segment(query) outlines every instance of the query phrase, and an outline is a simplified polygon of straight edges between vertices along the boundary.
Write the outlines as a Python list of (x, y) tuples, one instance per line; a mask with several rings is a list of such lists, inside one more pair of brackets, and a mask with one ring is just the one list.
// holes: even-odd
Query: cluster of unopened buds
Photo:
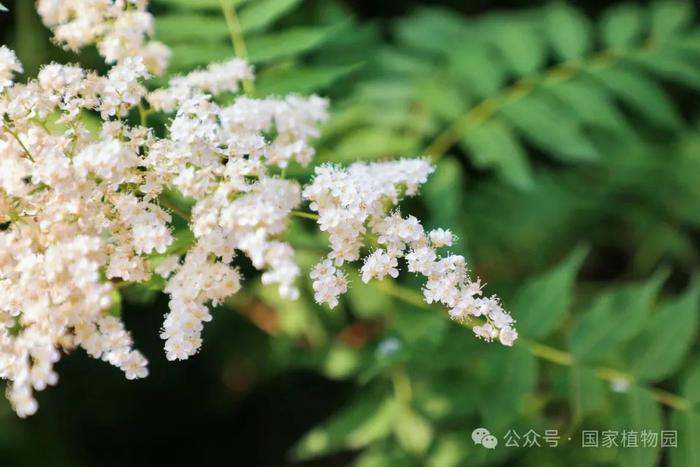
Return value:
[[(433, 169), (426, 159), (317, 166), (312, 182), (305, 187), (278, 174), (291, 163), (308, 165), (315, 155), (311, 141), (318, 136), (318, 125), (327, 118), (327, 101), (318, 97), (289, 96), (257, 99), (236, 94), (242, 81), (254, 78), (251, 67), (239, 58), (171, 79), (168, 88), (148, 92), (143, 80), (164, 71), (169, 51), (164, 45), (149, 40), (153, 21), (144, 0), (38, 0), (38, 10), (60, 44), (74, 50), (93, 44), (112, 67), (104, 77), (75, 65), (48, 64), (41, 69), (37, 78), (22, 84), (13, 82), (23, 68), (10, 48), (0, 47), (0, 334), (0, 378), (8, 380), (8, 397), (19, 416), (31, 415), (38, 407), (32, 393), (58, 381), (53, 366), (63, 351), (79, 348), (122, 369), (129, 379), (147, 376), (146, 359), (136, 349), (120, 318), (110, 313), (118, 284), (145, 282), (155, 274), (162, 276), (171, 302), (161, 332), (168, 360), (187, 359), (200, 349), (203, 323), (212, 319), (208, 306), (226, 300), (241, 288), (240, 272), (231, 264), (236, 254), (244, 254), (261, 273), (262, 283), (276, 284), (282, 297), (297, 299), (299, 271), (293, 247), (284, 238), (290, 216), (306, 201), (317, 214), (319, 228), (330, 236), (330, 254), (311, 271), (316, 302), (335, 306), (349, 285), (343, 265), (362, 259), (362, 281), (399, 275), (400, 264), (427, 279), (423, 292), (426, 302), (446, 304), (452, 318), (463, 321), (478, 317), (477, 336), (511, 345), (517, 337), (512, 319), (495, 297), (482, 298), (480, 284), (469, 279), (464, 257), (438, 252), (453, 243), (453, 234), (441, 229), (426, 232), (417, 217), (401, 215), (396, 206), (403, 197), (415, 195)], [(188, 199), (193, 208), (184, 216), (195, 240), (184, 249), (174, 247), (174, 210), (163, 203), (171, 192)], [(130, 124), (134, 112), (146, 109), (170, 114), (166, 137), (158, 137), (145, 125)], [(215, 97), (223, 92), (238, 96), (224, 106)], [(90, 120), (100, 119), (98, 132), (87, 129)]]

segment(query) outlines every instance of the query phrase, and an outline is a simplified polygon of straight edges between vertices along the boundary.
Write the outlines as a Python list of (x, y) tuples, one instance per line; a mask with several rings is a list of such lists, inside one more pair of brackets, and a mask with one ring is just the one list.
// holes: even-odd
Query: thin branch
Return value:
[(8, 132), (18, 143), (22, 149), (24, 153), (26, 158), (32, 162), (36, 162), (27, 148), (21, 140), (18, 134), (10, 128), (9, 127), (6, 123), (3, 123), (3, 126), (4, 130)]
[[(693, 403), (689, 400), (665, 390), (638, 384), (633, 376), (625, 372), (611, 368), (599, 366), (592, 368), (598, 378), (607, 382), (625, 381), (647, 390), (653, 400), (679, 411), (694, 411)], [(572, 366), (577, 360), (571, 353), (537, 342), (521, 338), (515, 343), (524, 348), (533, 355), (543, 360), (562, 366)], [(431, 310), (435, 308), (425, 302), (420, 294), (411, 289), (406, 288), (392, 281), (371, 282), (375, 287), (400, 300), (418, 307)], [(467, 322), (466, 327), (472, 327)]]
[[(229, 32), (231, 40), (236, 56), (247, 61), (248, 61), (248, 55), (247, 48), (241, 26), (232, 0), (220, 0), (221, 6)], [(246, 95), (253, 95), (255, 91), (253, 80), (243, 80), (243, 89)]]
[[(606, 68), (616, 64), (626, 57), (617, 51), (606, 50), (593, 55), (589, 58), (570, 61), (553, 66), (537, 77), (524, 78), (503, 89), (495, 95), (487, 97), (459, 117), (441, 133), (421, 153), (430, 157), (435, 161), (439, 161), (452, 146), (458, 142), (464, 133), (476, 127), (494, 115), (506, 104), (512, 103), (528, 95), (537, 88), (546, 86), (572, 78), (584, 72), (594, 69)], [(646, 49), (636, 50), (627, 55), (631, 56), (635, 53), (646, 53), (651, 49), (647, 47)]]
[(294, 216), (307, 219), (313, 220), (317, 220), (321, 217), (317, 214), (310, 213), (302, 211), (294, 210), (290, 213)]

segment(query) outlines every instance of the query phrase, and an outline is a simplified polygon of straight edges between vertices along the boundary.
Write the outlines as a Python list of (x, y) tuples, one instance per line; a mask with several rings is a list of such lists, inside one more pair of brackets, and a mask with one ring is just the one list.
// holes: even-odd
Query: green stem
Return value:
[(24, 153), (26, 158), (32, 162), (36, 162), (35, 161), (31, 154), (19, 137), (20, 136), (6, 125), (8, 124), (3, 123), (3, 127), (18, 143), (22, 149)]
[[(231, 40), (236, 56), (247, 61), (248, 61), (248, 55), (247, 48), (235, 7), (232, 0), (220, 0), (221, 6), (229, 32)], [(253, 95), (255, 91), (253, 80), (245, 80), (243, 83), (243, 89), (246, 95)]]
[(148, 117), (153, 111), (151, 108), (147, 109), (145, 109), (142, 103), (138, 103), (138, 109), (140, 121), (140, 125), (143, 127), (147, 127), (148, 121)]
[(290, 213), (294, 216), (307, 219), (314, 220), (319, 220), (319, 215), (302, 211), (294, 210)]
[[(620, 51), (605, 50), (584, 60), (575, 60), (562, 63), (552, 67), (539, 76), (524, 78), (503, 89), (496, 95), (487, 97), (459, 117), (430, 143), (422, 153), (432, 158), (435, 162), (439, 161), (452, 146), (457, 143), (464, 134), (489, 119), (501, 109), (504, 105), (512, 103), (530, 94), (535, 89), (570, 79), (584, 72), (596, 69), (607, 68), (628, 57)], [(628, 53), (629, 57), (640, 50), (636, 50)], [(650, 49), (643, 49), (640, 53), (646, 53)]]
[[(653, 400), (679, 411), (690, 411), (694, 410), (693, 404), (690, 400), (661, 389), (637, 384), (634, 376), (622, 371), (608, 367), (598, 366), (592, 368), (599, 379), (609, 382), (623, 380), (647, 390)], [(571, 366), (576, 362), (576, 358), (570, 353), (538, 342), (520, 338), (516, 343), (538, 358), (562, 366)], [(426, 309), (435, 309), (424, 301), (422, 295), (411, 289), (406, 288), (392, 281), (371, 282), (377, 288), (398, 299), (415, 306)]]
[(398, 401), (404, 404), (409, 404), (412, 398), (412, 391), (410, 379), (404, 367), (402, 366), (398, 366), (393, 369), (391, 373), (391, 378), (395, 396)]
[(159, 198), (159, 201), (161, 205), (184, 220), (189, 223), (190, 219), (190, 214), (183, 210), (178, 207), (169, 197), (164, 195)]

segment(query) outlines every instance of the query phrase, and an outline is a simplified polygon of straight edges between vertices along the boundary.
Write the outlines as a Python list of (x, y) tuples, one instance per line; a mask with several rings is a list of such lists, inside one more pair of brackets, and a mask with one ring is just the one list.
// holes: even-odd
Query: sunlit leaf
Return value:
[(309, 459), (342, 448), (357, 449), (388, 436), (391, 432), (398, 413), (399, 407), (394, 400), (359, 399), (351, 404), (342, 411), (334, 415), (329, 421), (315, 428), (302, 438), (293, 451), (294, 457), (298, 460)]

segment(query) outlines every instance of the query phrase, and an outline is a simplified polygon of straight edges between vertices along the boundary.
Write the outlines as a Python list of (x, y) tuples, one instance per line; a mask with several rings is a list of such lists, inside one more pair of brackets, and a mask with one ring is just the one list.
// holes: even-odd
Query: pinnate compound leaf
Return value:
[(643, 327), (655, 301), (660, 288), (667, 275), (665, 271), (658, 273), (647, 282), (625, 286), (606, 293), (596, 299), (589, 309), (585, 311), (575, 326), (570, 341), (570, 348), (577, 360), (586, 361), (596, 361), (605, 356), (636, 335)]
[(598, 150), (591, 143), (582, 130), (580, 120), (574, 115), (548, 96), (540, 94), (531, 94), (508, 103), (502, 108), (502, 112), (508, 121), (514, 126), (533, 144), (564, 161), (572, 162), (593, 161), (600, 157)]
[(632, 110), (644, 116), (651, 122), (667, 128), (677, 128), (682, 126), (682, 121), (672, 102), (665, 92), (654, 81), (643, 74), (636, 67), (624, 66), (619, 66), (599, 70), (594, 73), (601, 81), (617, 97)]
[(505, 17), (502, 21), (494, 21), (491, 32), (495, 36), (494, 43), (511, 69), (519, 76), (531, 74), (541, 69), (546, 59), (546, 48), (541, 35), (537, 33), (533, 25)]

